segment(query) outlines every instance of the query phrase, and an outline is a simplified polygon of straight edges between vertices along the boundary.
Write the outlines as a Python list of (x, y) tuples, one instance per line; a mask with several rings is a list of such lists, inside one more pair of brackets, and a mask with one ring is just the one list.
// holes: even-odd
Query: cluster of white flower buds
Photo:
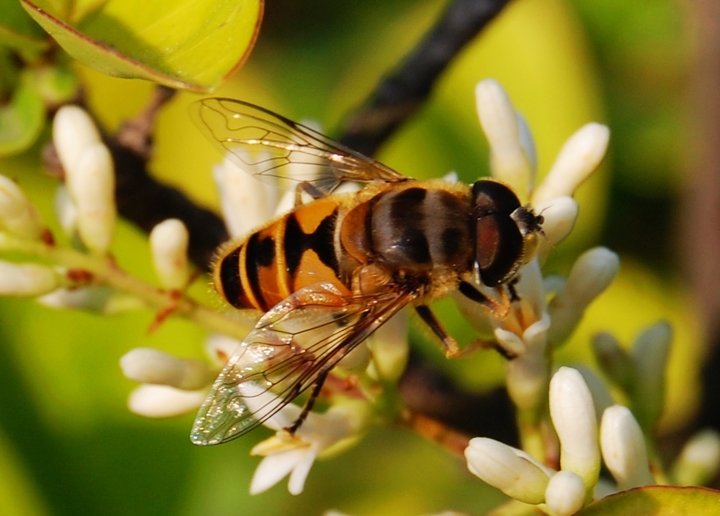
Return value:
[(549, 513), (561, 516), (573, 514), (594, 498), (594, 491), (599, 479), (601, 453), (605, 463), (617, 482), (617, 490), (656, 483), (649, 469), (648, 458), (642, 431), (630, 411), (623, 406), (615, 405), (606, 409), (601, 420), (598, 439), (598, 425), (592, 395), (582, 375), (575, 369), (562, 367), (553, 375), (549, 389), (549, 403), (550, 413), (560, 446), (560, 471), (555, 471), (543, 465), (523, 451), (490, 439), (474, 438), (465, 452), (469, 469), (480, 478), (501, 490), (510, 497), (529, 504), (544, 504)]
[[(0, 175), (0, 249), (14, 249), (13, 240), (41, 241), (47, 231), (36, 209), (15, 182), (4, 176)], [(63, 275), (56, 269), (48, 266), (31, 263), (18, 263), (0, 260), (0, 296), (36, 297), (58, 288), (63, 282)]]
[[(62, 193), (58, 202), (61, 212), (60, 218), (66, 225), (65, 230), (77, 230), (82, 243), (94, 254), (103, 255), (107, 253), (111, 243), (117, 216), (115, 201), (115, 179), (112, 157), (108, 149), (103, 143), (95, 124), (87, 113), (79, 107), (68, 105), (62, 107), (56, 114), (53, 125), (53, 139), (58, 156), (65, 173), (65, 184), (69, 195), (65, 197)], [(66, 203), (62, 199), (69, 199), (71, 203)]]
[(579, 322), (588, 304), (609, 285), (617, 273), (619, 262), (617, 255), (605, 248), (592, 249), (579, 258), (566, 281), (555, 291), (552, 301), (548, 304), (549, 292), (539, 266), (552, 247), (566, 237), (573, 227), (578, 213), (578, 204), (572, 197), (577, 187), (597, 168), (605, 153), (609, 138), (608, 127), (592, 122), (579, 130), (567, 141), (543, 182), (535, 189), (536, 159), (532, 137), (522, 117), (514, 108), (502, 87), (495, 80), (484, 80), (476, 88), (477, 108), (482, 127), (490, 144), (492, 177), (511, 185), (543, 218), (543, 237), (539, 241), (538, 257), (520, 269), (516, 288), (520, 301), (514, 304), (510, 316), (503, 318), (493, 318), (461, 296), (456, 296), (460, 309), (472, 323), (482, 330), (491, 328), (498, 343), (514, 359), (509, 362), (506, 381), (511, 398), (519, 408), (532, 411), (542, 407), (548, 380), (546, 353), (549, 345), (557, 346), (567, 339)]

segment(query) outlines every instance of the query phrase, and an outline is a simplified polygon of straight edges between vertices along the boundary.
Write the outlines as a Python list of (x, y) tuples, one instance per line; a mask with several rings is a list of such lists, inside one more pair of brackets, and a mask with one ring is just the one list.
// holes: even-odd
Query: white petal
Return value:
[(291, 471), (288, 487), (290, 494), (297, 495), (303, 491), (304, 485), (308, 475), (317, 455), (318, 450), (318, 446), (314, 445), (309, 448), (301, 460), (297, 464), (295, 468)]
[(142, 385), (132, 392), (128, 401), (128, 407), (133, 413), (150, 418), (162, 418), (178, 416), (198, 409), (207, 396), (207, 390), (188, 391), (162, 385)]
[(213, 376), (206, 365), (198, 360), (182, 359), (154, 349), (146, 348), (137, 348), (128, 352), (121, 358), (120, 363), (123, 372), (127, 378), (143, 383), (165, 385), (185, 390), (193, 390), (208, 386)]
[(555, 197), (564, 196), (572, 196), (579, 185), (597, 168), (605, 154), (609, 140), (609, 130), (606, 126), (596, 123), (590, 123), (580, 129), (570, 137), (561, 150), (555, 163), (544, 180), (533, 194), (533, 203), (542, 203)]
[(264, 457), (258, 466), (251, 481), (250, 494), (257, 494), (265, 491), (276, 484), (289, 474), (303, 458), (307, 452), (306, 448), (295, 449), (277, 453)]

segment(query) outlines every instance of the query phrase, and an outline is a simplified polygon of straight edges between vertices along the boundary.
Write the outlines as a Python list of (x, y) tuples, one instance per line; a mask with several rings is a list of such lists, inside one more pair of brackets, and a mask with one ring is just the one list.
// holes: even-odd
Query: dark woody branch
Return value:
[(350, 119), (339, 141), (351, 148), (368, 156), (373, 156), (390, 135), (421, 107), (430, 94), (435, 83), (447, 67), (470, 41), (499, 14), (510, 0), (457, 0), (451, 3), (436, 23), (396, 70), (384, 77), (362, 106)]

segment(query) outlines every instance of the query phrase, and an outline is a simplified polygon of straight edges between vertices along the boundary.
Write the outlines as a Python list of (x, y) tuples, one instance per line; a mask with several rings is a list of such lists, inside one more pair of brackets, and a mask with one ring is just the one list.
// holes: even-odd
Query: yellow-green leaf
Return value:
[(628, 515), (639, 516), (708, 516), (718, 514), (720, 506), (720, 492), (706, 488), (696, 487), (656, 486), (647, 486), (621, 492), (607, 497), (590, 505), (579, 512), (576, 516), (624, 516)]
[(207, 92), (217, 86), (241, 65), (253, 45), (262, 13), (263, 0), (190, 0), (151, 2), (139, 0), (112, 0), (98, 5), (82, 19), (75, 23), (76, 13), (57, 13), (50, 4), (20, 0), (29, 14), (73, 57), (84, 64), (109, 75), (150, 80), (173, 87)]
[(5, 46), (19, 50), (34, 53), (41, 52), (48, 48), (48, 42), (47, 37), (39, 26), (25, 13), (16, 0), (0, 0), (0, 10), (3, 14), (0, 17), (0, 45)]
[(29, 147), (37, 138), (43, 127), (45, 109), (41, 98), (37, 91), (26, 81), (22, 81), (15, 91), (10, 102), (0, 108), (0, 157), (20, 152)]

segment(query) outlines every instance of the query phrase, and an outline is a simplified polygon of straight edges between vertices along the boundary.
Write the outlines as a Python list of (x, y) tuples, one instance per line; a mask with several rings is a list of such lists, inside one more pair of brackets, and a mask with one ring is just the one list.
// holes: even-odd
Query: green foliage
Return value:
[(630, 490), (607, 497), (587, 507), (579, 512), (577, 516), (618, 516), (631, 514), (638, 516), (707, 516), (716, 514), (720, 501), (720, 493), (709, 489), (693, 487), (659, 486), (648, 486)]
[(227, 1), (144, 2), (140, 1), (109, 1), (96, 5), (82, 16), (49, 2), (31, 2), (22, 0), (23, 7), (69, 54), (80, 62), (109, 75), (150, 80), (173, 87), (203, 91), (213, 89), (241, 64), (253, 44), (261, 16), (261, 2), (257, 0)]
[(225, 1), (145, 2), (110, 1), (104, 2), (38, 2), (3, 0), (0, 4), (0, 97), (6, 101), (0, 104), (0, 156), (11, 155), (25, 150), (34, 143), (44, 128), (47, 110), (80, 95), (79, 84), (66, 59), (51, 52), (55, 44), (59, 45), (78, 62), (112, 76), (144, 79), (176, 88), (198, 91), (209, 91), (221, 84), (243, 63), (254, 43), (262, 13), (262, 0)]

